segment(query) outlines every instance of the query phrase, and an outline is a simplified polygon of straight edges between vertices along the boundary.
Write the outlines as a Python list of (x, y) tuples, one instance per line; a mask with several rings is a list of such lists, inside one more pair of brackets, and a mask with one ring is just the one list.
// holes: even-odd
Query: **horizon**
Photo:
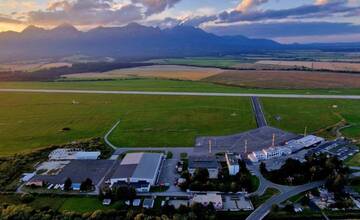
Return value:
[(158, 27), (162, 29), (169, 28), (179, 25), (187, 25), (200, 28), (207, 32), (222, 36), (231, 36), (240, 35), (252, 38), (258, 38), (271, 39), (281, 43), (305, 43), (358, 42), (360, 35), (360, 2), (352, 0), (303, 0), (299, 1), (271, 0), (250, 0), (224, 1), (206, 0), (194, 3), (189, 0), (165, 0), (161, 1), (143, 0), (70, 0), (59, 1), (39, 0), (15, 1), (5, 0), (0, 3), (0, 32), (13, 31), (20, 32), (30, 25), (50, 29), (64, 23), (70, 24), (83, 32), (100, 26), (107, 27), (121, 27), (133, 22), (148, 26)]

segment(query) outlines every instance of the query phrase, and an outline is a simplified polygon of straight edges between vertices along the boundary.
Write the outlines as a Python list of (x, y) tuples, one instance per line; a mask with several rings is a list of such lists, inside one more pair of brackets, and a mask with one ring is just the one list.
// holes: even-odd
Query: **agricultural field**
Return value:
[(360, 101), (350, 100), (321, 100), (289, 99), (278, 99), (262, 98), (261, 100), (263, 104), (264, 111), (269, 124), (273, 126), (297, 133), (304, 133), (305, 127), (307, 127), (307, 132), (312, 133), (324, 129), (320, 134), (329, 137), (334, 137), (336, 131), (332, 130), (332, 126), (343, 120), (352, 126), (339, 130), (344, 136), (360, 140)]
[(0, 155), (2, 156), (25, 152), (55, 144), (65, 143), (77, 140), (95, 137), (102, 137), (112, 126), (117, 120), (121, 119), (121, 123), (110, 138), (116, 144), (120, 146), (136, 147), (165, 146), (193, 146), (195, 137), (199, 135), (224, 135), (246, 130), (256, 127), (250, 106), (249, 98), (199, 97), (179, 97), (124, 95), (67, 94), (48, 94), (0, 93)]
[(119, 79), (115, 80), (106, 80), (102, 81), (94, 80), (61, 81), (49, 82), (0, 82), (0, 89), (48, 89), (81, 90), (127, 91), (151, 91), (174, 92), (209, 92), (232, 93), (243, 93), (266, 94), (272, 93), (275, 94), (308, 94), (337, 95), (341, 95), (345, 94), (350, 95), (360, 95), (360, 88), (312, 89), (266, 89), (236, 86), (222, 85), (214, 83), (201, 81), (162, 80), (157, 79)]
[(235, 65), (243, 63), (250, 63), (255, 62), (255, 61), (238, 58), (228, 57), (190, 57), (188, 58), (176, 58), (170, 59), (152, 60), (147, 62), (149, 62), (172, 65), (185, 65), (194, 66), (207, 67), (228, 68), (234, 67)]
[(215, 68), (203, 68), (186, 66), (166, 65), (153, 65), (155, 66), (150, 66), (122, 69), (114, 70), (106, 72), (98, 73), (86, 73), (65, 75), (61, 77), (68, 79), (107, 79), (130, 78), (151, 78), (168, 79), (191, 80), (200, 80), (207, 77), (217, 74), (223, 71), (223, 70)]
[(347, 74), (343, 73), (321, 72), (292, 71), (252, 71), (248, 70), (244, 71), (239, 70), (237, 71), (228, 71), (203, 79), (203, 81), (228, 85), (255, 88), (300, 89), (314, 89), (353, 88), (360, 88), (360, 74)]
[(39, 61), (37, 62), (23, 62), (4, 64), (0, 64), (0, 72), (9, 71), (22, 71), (31, 73), (32, 72), (40, 70), (55, 68), (62, 67), (71, 67), (72, 65), (71, 63), (65, 62), (51, 62)]
[(279, 66), (292, 67), (302, 67), (310, 69), (319, 70), (342, 71), (357, 72), (360, 72), (360, 63), (356, 63), (336, 62), (320, 62), (304, 61), (300, 61), (268, 60), (263, 60), (261, 61), (257, 61), (256, 64), (275, 65)]

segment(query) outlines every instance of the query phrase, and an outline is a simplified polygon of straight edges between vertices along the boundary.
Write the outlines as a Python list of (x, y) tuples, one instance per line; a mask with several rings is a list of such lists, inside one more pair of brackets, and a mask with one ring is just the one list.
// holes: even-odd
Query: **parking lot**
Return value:
[(181, 191), (178, 187), (174, 185), (174, 183), (180, 176), (176, 171), (176, 166), (179, 159), (167, 159), (166, 161), (165, 159), (160, 175), (159, 180), (159, 184), (166, 184), (166, 183), (170, 184), (170, 188), (169, 188), (168, 192), (177, 192)]

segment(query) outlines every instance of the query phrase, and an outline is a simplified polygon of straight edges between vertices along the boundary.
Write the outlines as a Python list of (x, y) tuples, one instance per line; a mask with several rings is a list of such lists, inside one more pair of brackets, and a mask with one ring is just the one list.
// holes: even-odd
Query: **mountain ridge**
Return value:
[[(34, 26), (29, 26), (21, 32), (6, 32), (0, 33), (0, 61), (20, 59), (32, 59), (58, 57), (76, 54), (81, 54), (89, 56), (108, 56), (118, 58), (149, 58), (172, 57), (195, 56), (230, 55), (249, 52), (268, 50), (299, 49), (309, 49), (319, 47), (332, 47), (328, 44), (319, 44), (303, 45), (299, 44), (285, 45), (269, 39), (253, 39), (241, 35), (235, 36), (219, 36), (205, 31), (196, 27), (181, 25), (166, 29), (161, 29), (157, 27), (146, 26), (136, 23), (131, 23), (122, 27), (97, 27), (88, 31), (81, 31), (69, 24), (62, 24), (51, 29), (45, 29)], [(337, 48), (341, 46), (336, 45)]]

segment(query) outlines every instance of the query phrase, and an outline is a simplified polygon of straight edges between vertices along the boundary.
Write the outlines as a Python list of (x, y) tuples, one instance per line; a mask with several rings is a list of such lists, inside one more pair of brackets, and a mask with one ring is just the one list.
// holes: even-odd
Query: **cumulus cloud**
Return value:
[(344, 16), (355, 11), (359, 10), (359, 7), (350, 7), (345, 4), (344, 1), (334, 1), (326, 4), (320, 5), (305, 5), (293, 8), (280, 10), (253, 11), (246, 13), (239, 11), (234, 10), (229, 12), (226, 11), (220, 14), (219, 17), (220, 22), (225, 23), (229, 23), (243, 21), (256, 21), (276, 19), (282, 19), (291, 18), (295, 19), (310, 18), (329, 17), (338, 14), (343, 14)]
[(0, 14), (0, 23), (13, 24), (22, 24), (22, 21), (15, 19), (6, 17), (6, 16)]
[(153, 14), (160, 13), (165, 10), (172, 7), (181, 0), (132, 0), (126, 1), (122, 4), (115, 0), (58, 0), (60, 1), (55, 1), (48, 5), (47, 9), (45, 10), (32, 11), (28, 13), (28, 22), (41, 25), (56, 25), (62, 23), (70, 23), (76, 25), (105, 25), (109, 24), (118, 25), (126, 24), (130, 22), (140, 21)]
[(257, 6), (268, 2), (270, 0), (242, 0), (242, 2), (237, 6), (235, 10), (237, 11), (244, 12)]
[(100, 25), (113, 23), (116, 24), (125, 24), (129, 22), (139, 20), (143, 18), (142, 9), (139, 7), (131, 4), (125, 5), (117, 9), (112, 9), (112, 0), (78, 0), (73, 2), (65, 1), (55, 2), (49, 6), (46, 11), (34, 11), (28, 13), (28, 22), (31, 23), (43, 25), (55, 25), (63, 23), (70, 23), (76, 25)]
[(171, 8), (177, 3), (181, 1), (182, 0), (131, 0), (132, 2), (133, 3), (142, 5), (146, 9), (145, 14), (147, 16), (148, 16), (162, 12), (167, 9), (170, 8)]

